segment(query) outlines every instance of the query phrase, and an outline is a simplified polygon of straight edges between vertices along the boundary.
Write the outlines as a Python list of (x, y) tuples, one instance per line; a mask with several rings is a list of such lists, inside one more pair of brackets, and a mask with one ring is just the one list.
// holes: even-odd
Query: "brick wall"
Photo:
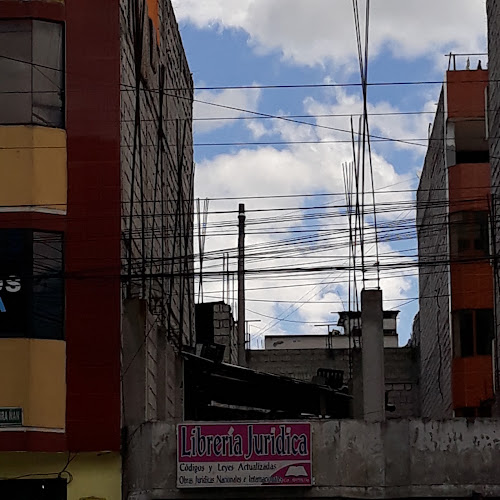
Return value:
[(224, 360), (227, 363), (234, 364), (238, 364), (238, 360), (237, 331), (230, 305), (223, 303), (214, 304), (214, 339), (215, 343), (225, 345)]
[(164, 326), (171, 341), (178, 346), (191, 342), (194, 328), (192, 262), (193, 245), (192, 237), (193, 186), (192, 106), (193, 84), (170, 0), (160, 0), (161, 40), (158, 48), (155, 30), (150, 30), (148, 14), (140, 12), (148, 2), (121, 0), (121, 51), (122, 209), (124, 297), (139, 297), (146, 300), (158, 326)]
[[(147, 2), (143, 0), (120, 0), (121, 50), (121, 121), (122, 255), (123, 301), (138, 299), (144, 302), (147, 312), (142, 335), (144, 347), (138, 350), (130, 370), (137, 372), (146, 396), (145, 420), (176, 418), (180, 414), (178, 401), (180, 368), (176, 353), (181, 347), (192, 343), (194, 332), (193, 251), (192, 228), (194, 166), (193, 162), (192, 119), (193, 83), (170, 0), (159, 0), (160, 34), (159, 44), (146, 9)], [(124, 333), (123, 344), (131, 341)]]
[[(496, 251), (497, 257), (500, 247), (500, 132), (500, 15), (500, 0), (487, 0), (489, 61), (488, 66), (490, 79), (488, 93), (488, 112), (490, 153), (491, 177), (494, 212), (494, 227), (493, 231), (496, 236)], [(495, 291), (496, 311), (500, 311), (500, 295), (498, 291), (499, 277), (498, 262), (495, 261)], [(500, 316), (496, 312), (496, 337), (497, 341), (496, 366), (500, 357), (500, 346), (498, 341), (500, 329)], [(495, 373), (496, 386), (499, 387), (499, 372)], [(497, 401), (495, 414), (500, 415), (500, 405)]]
[[(350, 371), (349, 353), (347, 349), (295, 349), (291, 350), (252, 350), (247, 352), (248, 367), (255, 370), (289, 377), (310, 382), (317, 373), (318, 368), (326, 368), (344, 371), (344, 383), (348, 383)], [(419, 416), (419, 407), (418, 366), (415, 350), (410, 348), (385, 348), (385, 376), (389, 402), (396, 406), (396, 412), (386, 414), (388, 418), (405, 418)], [(361, 382), (362, 370), (360, 350), (353, 350), (352, 355), (352, 368), (354, 407), (355, 417), (360, 416), (362, 401)]]
[(451, 349), (449, 315), (449, 267), (446, 263), (436, 264), (448, 259), (447, 190), (447, 174), (444, 143), (444, 96), (442, 92), (439, 102), (417, 193), (417, 224), (419, 267), (419, 300), (420, 312), (417, 327), (419, 331), (413, 333), (419, 338), (420, 348), (420, 380), (422, 417), (430, 418), (444, 418), (452, 416), (451, 367), (452, 354)]

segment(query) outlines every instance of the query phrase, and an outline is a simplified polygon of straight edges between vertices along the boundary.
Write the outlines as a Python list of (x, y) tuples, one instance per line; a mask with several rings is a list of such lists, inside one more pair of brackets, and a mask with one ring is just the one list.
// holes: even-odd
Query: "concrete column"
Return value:
[(239, 225), (238, 254), (238, 338), (238, 364), (241, 366), (246, 366), (245, 325), (245, 222), (246, 218), (245, 213), (245, 204), (239, 204), (239, 217), (238, 215)]
[(362, 323), (362, 365), (363, 387), (363, 398), (364, 420), (368, 422), (380, 422), (385, 420), (385, 388), (384, 355), (383, 319), (382, 296), (382, 290), (363, 290), (361, 293)]

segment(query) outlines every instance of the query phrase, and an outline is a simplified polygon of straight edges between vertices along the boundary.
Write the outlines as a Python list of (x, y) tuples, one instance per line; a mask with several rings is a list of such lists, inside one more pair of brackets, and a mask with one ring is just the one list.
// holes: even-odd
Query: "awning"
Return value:
[(274, 419), (292, 418), (296, 419), (316, 417), (345, 418), (350, 417), (350, 403), (351, 397), (344, 392), (325, 386), (267, 373), (257, 371), (239, 366), (216, 362), (184, 351), (184, 376), (185, 418), (195, 420), (220, 420), (229, 418)]

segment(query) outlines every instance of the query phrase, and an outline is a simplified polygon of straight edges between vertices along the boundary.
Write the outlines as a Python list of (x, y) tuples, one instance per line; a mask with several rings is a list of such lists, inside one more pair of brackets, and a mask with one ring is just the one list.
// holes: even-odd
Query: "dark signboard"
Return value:
[(23, 423), (23, 412), (22, 408), (4, 408), (0, 407), (0, 426), (21, 426)]

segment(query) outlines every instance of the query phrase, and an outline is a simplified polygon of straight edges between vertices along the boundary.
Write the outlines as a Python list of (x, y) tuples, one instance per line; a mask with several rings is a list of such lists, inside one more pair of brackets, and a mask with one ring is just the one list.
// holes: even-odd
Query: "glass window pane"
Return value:
[(484, 255), (488, 255), (489, 251), (489, 225), (487, 212), (462, 212), (450, 214), (450, 252), (452, 257), (462, 257)]
[(61, 233), (46, 233), (34, 232), (29, 229), (2, 230), (0, 232), (0, 338), (24, 337), (29, 338), (60, 339), (64, 338), (64, 287), (63, 264), (63, 239)]
[(63, 94), (64, 82), (63, 59), (63, 29), (61, 24), (42, 21), (33, 21), (33, 123), (63, 128), (64, 124), (63, 115)]
[(30, 123), (32, 111), (31, 82), (31, 75), (32, 69), (31, 64), (32, 54), (31, 21), (25, 20), (1, 20), (0, 25), (0, 124), (13, 124)]
[(461, 352), (461, 356), (463, 357), (474, 356), (473, 325), (473, 316), (472, 311), (460, 311), (460, 332)]
[(64, 287), (63, 264), (63, 244), (62, 233), (50, 233), (34, 232), (33, 237), (33, 337), (47, 339), (62, 339), (64, 324)]
[(454, 357), (466, 357), (474, 355), (474, 333), (473, 312), (469, 310), (464, 310), (460, 311), (453, 312), (453, 327), (454, 349)]
[(492, 309), (476, 310), (476, 335), (477, 355), (491, 355), (492, 351), (493, 327), (494, 322)]

